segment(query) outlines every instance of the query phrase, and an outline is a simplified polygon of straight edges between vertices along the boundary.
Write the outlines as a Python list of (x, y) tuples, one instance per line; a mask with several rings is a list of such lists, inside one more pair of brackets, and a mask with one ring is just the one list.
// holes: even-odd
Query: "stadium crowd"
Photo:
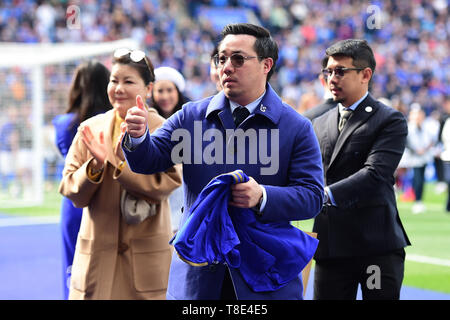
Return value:
[[(323, 96), (323, 88), (318, 80), (325, 48), (337, 40), (349, 38), (364, 38), (370, 43), (376, 55), (377, 67), (371, 91), (375, 98), (386, 97), (393, 107), (408, 115), (412, 104), (417, 103), (425, 112), (428, 119), (438, 125), (448, 116), (450, 87), (450, 58), (449, 54), (450, 34), (449, 4), (447, 0), (382, 1), (340, 0), (336, 1), (320, 0), (313, 1), (291, 0), (236, 1), (230, 0), (176, 1), (164, 0), (140, 1), (122, 0), (37, 1), (25, 0), (5, 0), (0, 3), (0, 41), (32, 43), (43, 42), (99, 42), (131, 37), (137, 40), (150, 56), (155, 66), (170, 66), (180, 71), (186, 79), (186, 95), (193, 101), (215, 93), (215, 86), (209, 79), (210, 56), (218, 36), (212, 26), (213, 16), (205, 19), (198, 16), (200, 6), (222, 7), (229, 6), (252, 11), (262, 25), (271, 31), (280, 48), (280, 54), (276, 72), (271, 80), (271, 84), (284, 100), (300, 112), (320, 102)], [(46, 123), (66, 107), (64, 94), (67, 90), (72, 76), (60, 77), (56, 65), (47, 80), (65, 90), (52, 90), (46, 106)], [(67, 28), (67, 7), (73, 4), (79, 7), (80, 29)], [(9, 75), (10, 87), (17, 86), (16, 76)], [(23, 97), (27, 93), (18, 94), (16, 87), (12, 92)]]
[[(398, 108), (407, 110), (410, 104), (417, 101), (429, 115), (432, 110), (440, 110), (445, 98), (450, 92), (449, 54), (450, 24), (448, 17), (449, 8), (446, 0), (420, 1), (376, 1), (371, 3), (356, 0), (326, 1), (265, 0), (261, 1), (239, 1), (239, 6), (253, 11), (261, 23), (272, 32), (280, 47), (277, 76), (273, 78), (272, 85), (294, 106), (298, 106), (303, 94), (313, 92), (321, 99), (322, 88), (316, 79), (321, 68), (320, 61), (328, 44), (336, 40), (348, 38), (366, 38), (375, 50), (377, 59), (377, 70), (372, 89), (374, 96), (390, 98)], [(208, 80), (209, 56), (217, 36), (211, 27), (211, 21), (207, 19), (197, 20), (195, 15), (200, 5), (219, 6), (238, 6), (237, 1), (226, 0), (198, 1), (139, 1), (115, 0), (51, 1), (11, 0), (0, 3), (0, 41), (17, 42), (98, 42), (130, 37), (137, 39), (149, 53), (156, 66), (165, 65), (174, 67), (182, 72), (188, 80), (187, 92), (192, 99), (202, 98), (214, 91)], [(80, 7), (80, 30), (67, 28), (66, 9), (71, 3)]]

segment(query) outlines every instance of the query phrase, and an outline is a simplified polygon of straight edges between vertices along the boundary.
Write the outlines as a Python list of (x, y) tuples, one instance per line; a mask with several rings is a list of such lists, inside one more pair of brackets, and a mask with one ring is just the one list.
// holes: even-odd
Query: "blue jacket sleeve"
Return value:
[(77, 131), (78, 124), (73, 122), (75, 115), (71, 113), (67, 113), (69, 114), (64, 114), (56, 116), (52, 121), (55, 128), (55, 141), (58, 148), (61, 153), (65, 158)]
[(288, 182), (287, 186), (278, 186), (264, 185), (267, 193), (267, 202), (260, 220), (266, 222), (273, 221), (289, 221), (310, 219), (316, 216), (321, 210), (323, 203), (324, 190), (323, 183), (323, 172), (321, 155), (319, 145), (311, 124), (309, 121), (305, 121), (304, 126), (297, 131), (295, 145), (291, 155), (288, 173)]
[(134, 172), (144, 174), (150, 174), (165, 171), (176, 163), (172, 162), (171, 154), (175, 142), (171, 140), (173, 131), (181, 127), (183, 116), (183, 110), (181, 110), (165, 121), (163, 125), (150, 135), (148, 131), (143, 142), (131, 150), (127, 146), (128, 135), (126, 134), (122, 142), (122, 148), (127, 162), (130, 168)]

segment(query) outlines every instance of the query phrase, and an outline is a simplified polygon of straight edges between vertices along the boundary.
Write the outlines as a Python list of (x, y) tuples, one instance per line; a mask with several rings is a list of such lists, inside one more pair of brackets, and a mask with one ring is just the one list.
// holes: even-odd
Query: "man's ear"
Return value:
[(274, 62), (272, 58), (269, 57), (264, 59), (264, 70), (265, 74), (268, 74), (272, 68), (274, 64)]
[(362, 82), (363, 83), (369, 83), (372, 77), (372, 75), (373, 73), (371, 68), (367, 67), (365, 69), (361, 71), (363, 75)]

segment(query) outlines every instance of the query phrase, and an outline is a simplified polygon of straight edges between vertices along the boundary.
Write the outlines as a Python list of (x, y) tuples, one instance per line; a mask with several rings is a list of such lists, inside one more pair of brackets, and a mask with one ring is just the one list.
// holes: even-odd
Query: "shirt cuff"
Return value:
[(265, 188), (261, 185), (263, 193), (262, 200), (259, 210), (261, 213), (264, 209), (267, 201), (267, 194)]
[(131, 150), (135, 149), (138, 145), (139, 145), (145, 140), (148, 130), (148, 128), (147, 128), (145, 133), (141, 137), (135, 138), (128, 135), (129, 138), (127, 142), (127, 147)]
[(337, 206), (331, 191), (329, 187), (328, 186), (324, 188), (327, 193), (329, 198), (329, 202), (332, 204), (330, 205)]

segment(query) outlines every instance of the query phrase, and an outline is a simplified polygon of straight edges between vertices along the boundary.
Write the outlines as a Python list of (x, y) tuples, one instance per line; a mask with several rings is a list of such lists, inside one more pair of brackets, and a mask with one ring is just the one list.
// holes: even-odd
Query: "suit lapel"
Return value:
[(331, 146), (334, 147), (339, 136), (338, 125), (338, 118), (339, 110), (337, 106), (336, 108), (335, 108), (329, 112), (328, 111), (327, 124), (327, 128), (326, 132), (328, 133), (328, 138)]
[[(364, 123), (375, 113), (377, 109), (377, 105), (374, 100), (369, 94), (356, 108), (352, 115), (347, 122), (347, 123), (338, 137), (331, 157), (329, 166), (331, 166), (347, 140), (351, 135), (355, 129), (359, 127)], [(337, 129), (337, 123), (336, 126)]]
[(224, 129), (233, 129), (236, 127), (235, 126), (232, 114), (229, 106), (229, 102), (227, 100), (226, 102), (226, 107), (218, 113), (219, 118)]
[(212, 118), (218, 116), (221, 124), (224, 130), (227, 129), (234, 129), (234, 122), (231, 111), (229, 106), (229, 102), (225, 95), (224, 95), (223, 91), (221, 91), (213, 97), (209, 103), (207, 109), (206, 113), (205, 118)]
[(316, 122), (316, 119), (313, 119), (314, 129), (318, 138), (320, 142), (324, 169), (325, 173), (329, 165), (330, 161), (338, 136), (338, 130), (337, 126), (338, 116), (338, 108), (334, 108), (325, 114), (319, 117), (320, 120)]

